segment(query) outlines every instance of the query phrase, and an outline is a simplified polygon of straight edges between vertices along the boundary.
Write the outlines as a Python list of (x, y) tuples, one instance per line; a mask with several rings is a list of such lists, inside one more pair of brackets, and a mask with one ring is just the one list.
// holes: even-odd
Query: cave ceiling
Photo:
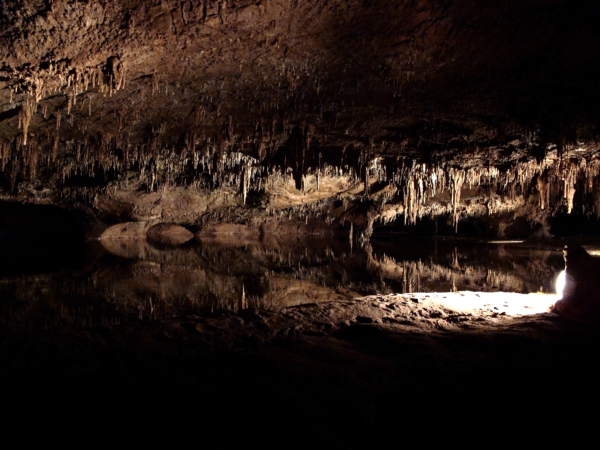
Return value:
[(351, 220), (368, 230), (375, 221), (393, 220), (401, 216), (409, 223), (424, 215), (446, 214), (456, 222), (463, 215), (532, 208), (539, 212), (599, 212), (596, 205), (600, 160), (597, 156), (600, 112), (600, 7), (596, 2), (571, 0), (412, 0), (387, 1), (321, 0), (192, 0), (132, 1), (0, 0), (0, 195), (5, 199), (86, 207), (100, 213), (135, 220), (159, 219), (183, 223), (203, 221), (248, 221), (248, 217), (301, 214), (301, 209), (320, 208), (326, 220)]

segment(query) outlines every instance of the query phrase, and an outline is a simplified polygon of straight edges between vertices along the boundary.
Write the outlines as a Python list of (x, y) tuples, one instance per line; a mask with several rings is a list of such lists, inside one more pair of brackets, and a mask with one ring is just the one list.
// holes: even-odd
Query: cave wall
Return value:
[(561, 213), (599, 214), (598, 167), (599, 36), (600, 6), (588, 1), (501, 0), (496, 2), (438, 0), (390, 1), (315, 0), (217, 1), (5, 1), (0, 2), (0, 198), (81, 209), (109, 224), (121, 221), (167, 221), (201, 229), (216, 222), (255, 227), (283, 219), (300, 223), (318, 219), (330, 226), (353, 223), (367, 238), (375, 225), (396, 221), (413, 224), (422, 217), (445, 216), (456, 229), (461, 218), (508, 214), (547, 229), (547, 218)]

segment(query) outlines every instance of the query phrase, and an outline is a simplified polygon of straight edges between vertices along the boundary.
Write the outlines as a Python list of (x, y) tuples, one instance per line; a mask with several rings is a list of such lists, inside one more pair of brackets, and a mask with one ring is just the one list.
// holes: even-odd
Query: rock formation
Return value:
[(510, 213), (539, 226), (556, 213), (600, 214), (600, 160), (597, 154), (600, 52), (597, 30), (600, 7), (593, 2), (568, 0), (520, 2), (504, 0), (494, 2), (433, 0), (402, 1), (190, 0), (133, 1), (109, 2), (11, 0), (0, 2), (0, 198), (32, 203), (48, 203), (87, 211), (108, 224), (129, 221), (158, 221), (189, 226), (196, 230), (217, 223), (256, 226), (285, 219), (299, 223), (315, 219), (340, 228), (350, 224), (367, 239), (375, 225), (397, 220), (412, 225), (421, 217), (446, 217), (456, 230), (460, 218)]
[(195, 235), (185, 228), (180, 226), (169, 224), (157, 224), (147, 229), (146, 238), (149, 242), (162, 245), (175, 246), (183, 244), (187, 242), (193, 238)]
[(557, 302), (553, 308), (554, 312), (565, 318), (570, 319), (584, 321), (600, 321), (600, 261), (588, 254), (584, 248), (576, 245), (570, 245), (565, 247), (564, 254), (566, 269), (566, 276), (564, 289), (562, 299)]

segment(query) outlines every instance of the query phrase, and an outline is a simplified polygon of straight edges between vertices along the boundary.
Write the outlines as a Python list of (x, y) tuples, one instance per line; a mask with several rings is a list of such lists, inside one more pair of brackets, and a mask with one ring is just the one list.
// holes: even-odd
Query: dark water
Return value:
[(564, 268), (562, 253), (555, 248), (544, 249), (519, 245), (504, 245), (452, 240), (397, 237), (372, 240), (370, 249), (358, 248), (338, 239), (301, 241), (295, 238), (289, 241), (245, 242), (237, 240), (195, 241), (181, 248), (157, 248), (142, 240), (93, 241), (80, 245), (64, 245), (56, 241), (45, 244), (38, 242), (22, 242), (6, 245), (0, 260), (0, 327), (8, 332), (60, 328), (106, 326), (224, 310), (251, 308), (279, 309), (288, 306), (347, 298), (376, 293), (439, 292), (458, 290), (528, 292), (553, 292), (556, 274)]

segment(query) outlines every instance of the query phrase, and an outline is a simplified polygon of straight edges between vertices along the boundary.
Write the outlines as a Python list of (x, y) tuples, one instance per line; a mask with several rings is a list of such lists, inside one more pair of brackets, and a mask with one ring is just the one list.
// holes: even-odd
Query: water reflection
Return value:
[(375, 241), (369, 267), (380, 272), (383, 279), (387, 280), (393, 292), (447, 292), (455, 290), (464, 290), (494, 292), (498, 291), (523, 293), (540, 292), (553, 292), (556, 275), (564, 268), (562, 253), (555, 248), (538, 248), (525, 245), (515, 245), (489, 244), (478, 242), (427, 239), (416, 241)]
[(286, 306), (327, 301), (376, 293), (470, 290), (522, 292), (552, 291), (555, 276), (563, 268), (561, 252), (479, 243), (413, 239), (381, 241), (374, 240), (368, 249), (358, 249), (340, 240), (281, 241), (273, 238), (252, 241), (221, 237), (217, 240), (195, 241), (181, 248), (159, 248), (141, 240), (116, 240), (90, 243), (78, 268), (52, 271), (50, 267), (35, 274), (25, 273), (0, 277), (0, 327), (16, 331), (66, 327), (110, 326), (128, 322), (152, 320), (182, 315), (250, 308), (279, 309)]

